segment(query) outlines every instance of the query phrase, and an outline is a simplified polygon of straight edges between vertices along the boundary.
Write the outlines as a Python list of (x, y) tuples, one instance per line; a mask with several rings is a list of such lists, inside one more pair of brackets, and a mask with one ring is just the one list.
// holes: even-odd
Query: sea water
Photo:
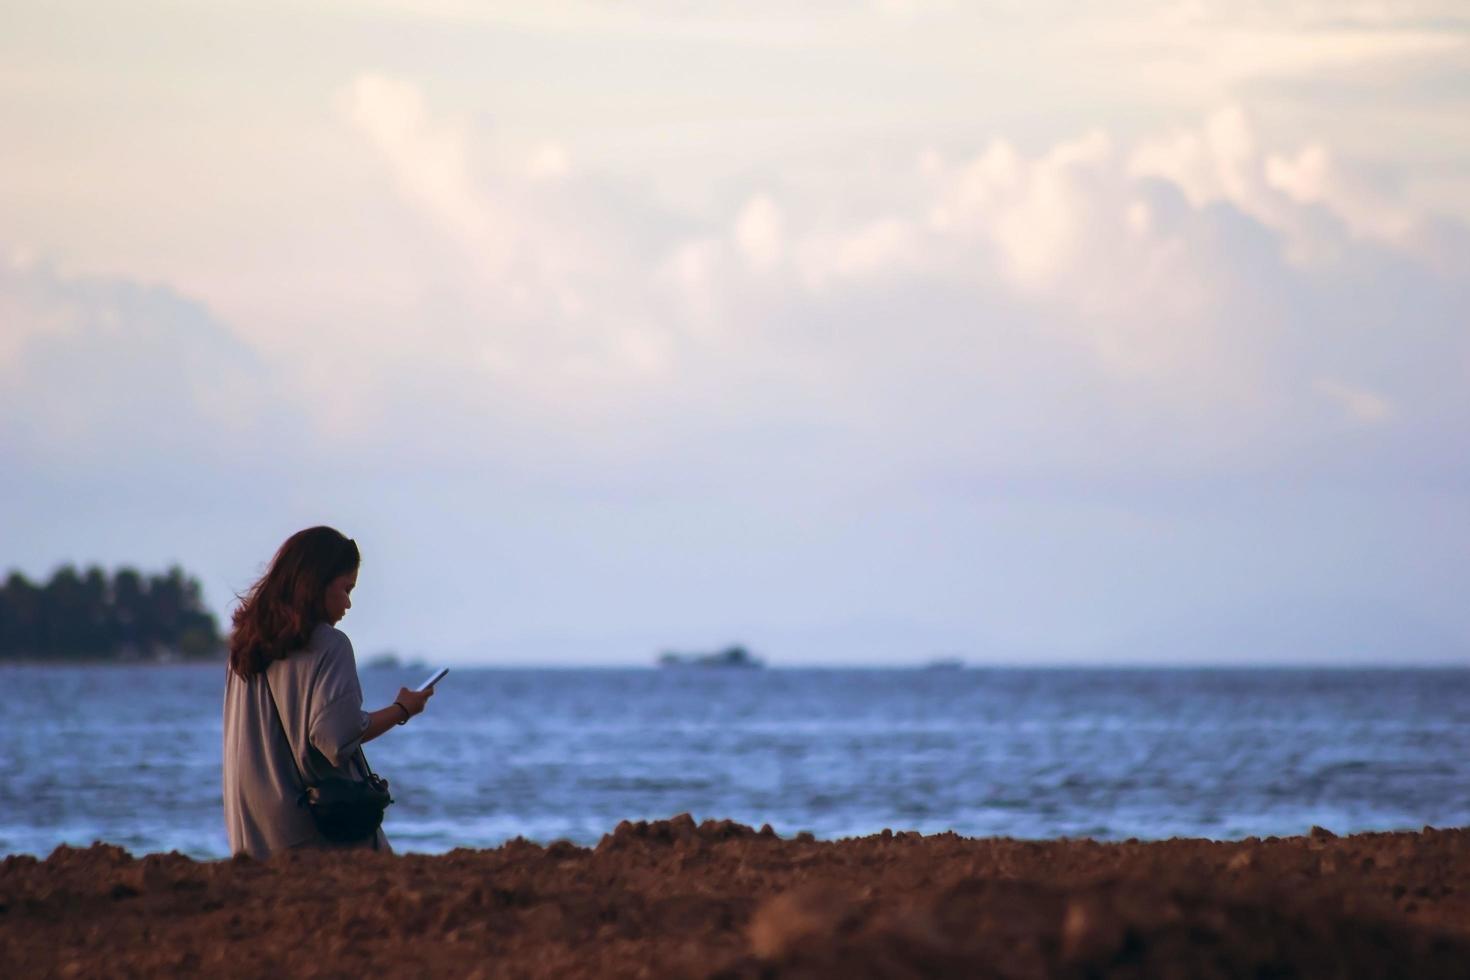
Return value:
[[(385, 826), (397, 850), (428, 852), (494, 846), (514, 837), (594, 843), (621, 820), (665, 818), (681, 812), (833, 838), (902, 829), (1025, 838), (1235, 837), (1301, 834), (1316, 824), (1339, 833), (1470, 824), (1470, 670), (1180, 670), (1164, 669), (765, 670), (669, 669), (510, 670), (457, 668), (444, 680), (426, 713), (367, 746), (372, 765), (391, 780), (394, 797)], [(227, 856), (220, 795), (222, 664), (150, 667), (0, 667), (5, 708), (0, 727), (0, 852), (44, 855), (60, 844), (116, 843), (136, 853), (176, 850), (202, 859)], [(361, 673), (369, 708), (390, 703), (399, 686), (418, 683), (424, 671), (364, 669)]]

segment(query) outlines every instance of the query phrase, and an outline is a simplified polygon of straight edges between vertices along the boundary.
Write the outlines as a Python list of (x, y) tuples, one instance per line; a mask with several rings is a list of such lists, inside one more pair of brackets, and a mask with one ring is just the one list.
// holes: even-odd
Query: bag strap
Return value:
[[(283, 717), (268, 677), (269, 663), (261, 670), (260, 675), (265, 682), (273, 708), (278, 727), (286, 741), (291, 759), (304, 793), (310, 785), (300, 767), (292, 742), (283, 722)], [(374, 773), (359, 742), (357, 753), (369, 775), (375, 777)]]

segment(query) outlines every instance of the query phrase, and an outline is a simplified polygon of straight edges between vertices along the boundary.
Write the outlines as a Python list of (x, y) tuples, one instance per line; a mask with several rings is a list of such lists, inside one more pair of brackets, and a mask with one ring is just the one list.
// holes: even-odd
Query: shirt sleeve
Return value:
[(310, 741), (332, 766), (340, 768), (356, 753), (369, 719), (363, 708), (363, 699), (351, 643), (345, 634), (335, 630), (326, 650), (314, 685), (313, 698), (314, 711), (309, 723)]

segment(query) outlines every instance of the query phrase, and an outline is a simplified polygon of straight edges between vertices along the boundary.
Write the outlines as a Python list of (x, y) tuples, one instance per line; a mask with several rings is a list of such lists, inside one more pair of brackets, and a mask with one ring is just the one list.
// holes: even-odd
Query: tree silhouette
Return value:
[(194, 658), (213, 656), (223, 648), (217, 622), (204, 603), (200, 583), (176, 566), (161, 574), (145, 576), (134, 568), (121, 568), (112, 577), (95, 565), (79, 573), (73, 565), (58, 567), (47, 584), (36, 586), (17, 570), (10, 573), (0, 588), (0, 660), (157, 659), (176, 656)]

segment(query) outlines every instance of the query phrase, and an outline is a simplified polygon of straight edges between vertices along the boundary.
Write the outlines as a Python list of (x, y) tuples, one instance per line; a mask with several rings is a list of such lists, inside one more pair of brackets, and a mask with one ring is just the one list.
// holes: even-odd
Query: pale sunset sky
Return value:
[(949, 655), (980, 663), (1466, 663), (1470, 658), (1470, 13), (1464, 3), (1288, 0), (721, 3), (620, 2), (0, 0), (0, 567), (43, 579), (64, 562), (195, 572), (221, 621), (287, 534), (323, 522), (357, 538), (365, 559), (347, 629), (361, 658), (386, 650), (448, 663), (639, 664), (666, 648), (703, 649), (741, 641), (776, 665), (914, 663)]

